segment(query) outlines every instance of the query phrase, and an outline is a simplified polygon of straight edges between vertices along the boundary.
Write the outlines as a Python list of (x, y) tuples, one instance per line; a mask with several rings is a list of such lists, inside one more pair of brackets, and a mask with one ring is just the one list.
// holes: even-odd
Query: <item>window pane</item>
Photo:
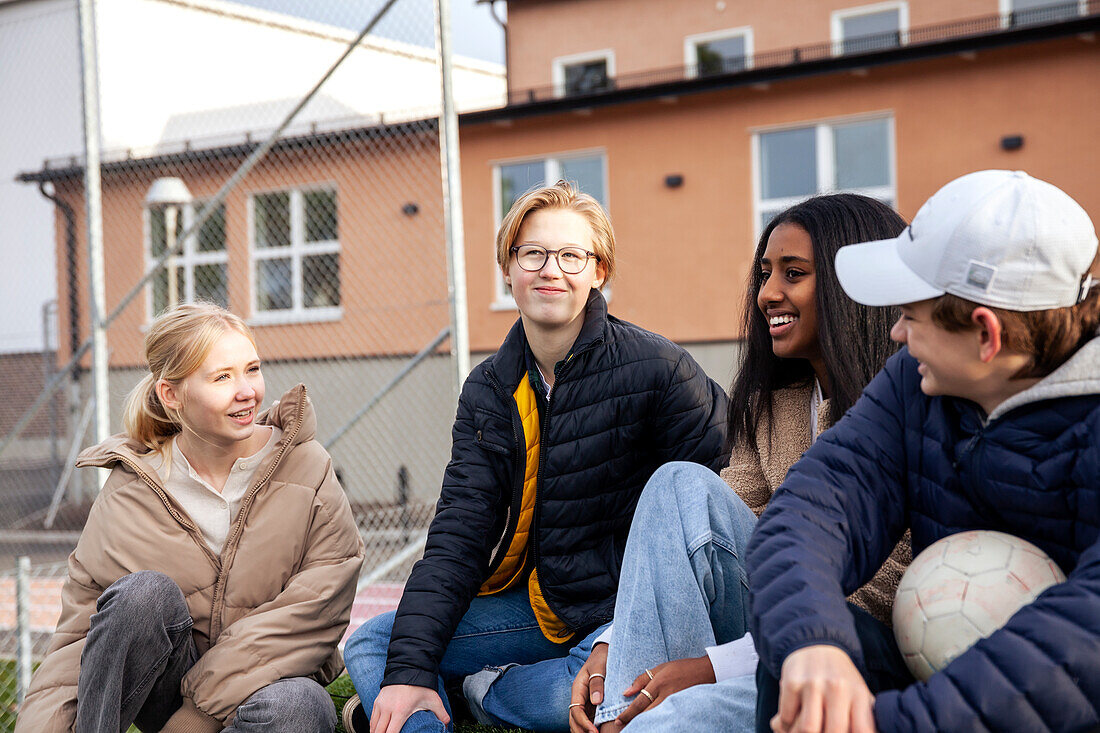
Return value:
[(897, 8), (873, 13), (852, 16), (841, 19), (841, 30), (844, 53), (855, 53), (900, 46), (900, 16)]
[(338, 239), (336, 195), (335, 191), (314, 191), (303, 194), (305, 213), (305, 241), (310, 242), (333, 241)]
[(304, 257), (302, 262), (303, 268), (303, 285), (304, 307), (309, 308), (339, 306), (340, 301), (339, 261), (337, 253)]
[(576, 182), (582, 191), (592, 196), (606, 208), (606, 198), (604, 188), (604, 160), (602, 156), (593, 157), (564, 159), (560, 160), (560, 168), (561, 176), (564, 180)]
[(886, 185), (890, 184), (889, 167), (888, 120), (872, 120), (870, 121), (839, 125), (834, 128), (836, 183), (837, 189), (848, 189)]
[(607, 90), (610, 86), (606, 59), (598, 59), (593, 61), (564, 65), (565, 89), (565, 95), (583, 94)]
[(1015, 0), (1011, 3), (1012, 9), (1011, 21), (1015, 25), (1024, 25), (1055, 22), (1074, 18), (1081, 12), (1077, 0), (1019, 0)]
[[(198, 252), (222, 251), (226, 250), (225, 213), (225, 207), (224, 202), (217, 206), (199, 230), (197, 238)], [(195, 202), (193, 209), (196, 216), (200, 213), (205, 205), (205, 202)]]
[[(165, 251), (167, 246), (166, 227), (166, 207), (159, 206), (149, 209), (150, 245), (150, 252), (154, 258), (160, 257)], [(178, 236), (183, 233), (183, 220), (182, 213), (177, 207), (176, 224), (176, 238), (174, 244), (179, 242)]]
[(194, 281), (195, 299), (214, 303), (224, 307), (228, 307), (227, 289), (227, 266), (223, 264), (206, 264), (204, 265), (196, 265), (194, 269)]
[(545, 164), (542, 160), (532, 162), (506, 165), (500, 166), (501, 194), (501, 218), (505, 215), (520, 196), (534, 186), (541, 185), (545, 182)]
[(289, 193), (284, 192), (270, 194), (258, 195), (254, 199), (255, 235), (255, 245), (259, 248), (282, 247), (289, 246), (291, 237), (290, 226)]
[(817, 166), (815, 136), (813, 127), (761, 134), (760, 139), (761, 170), (762, 180), (762, 198), (767, 199), (794, 196), (808, 196), (817, 192)]
[(774, 217), (780, 213), (785, 209), (774, 209), (770, 210), (765, 210), (761, 212), (760, 231), (763, 232)]
[(257, 271), (257, 301), (259, 310), (264, 311), (291, 309), (293, 307), (291, 278), (292, 268), (290, 259), (273, 259), (256, 261)]
[(696, 44), (696, 54), (697, 72), (700, 76), (712, 74), (727, 73), (739, 71), (745, 69), (745, 38), (741, 36), (735, 36), (728, 38), (702, 42)]
[(176, 303), (170, 303), (168, 289), (168, 271), (166, 266), (158, 269), (152, 280), (153, 312), (154, 318), (172, 305), (185, 301), (185, 273), (183, 268), (176, 267), (176, 275), (177, 299)]
[(166, 245), (166, 237), (165, 216), (163, 208), (158, 207), (149, 209), (150, 250), (153, 257), (158, 258), (164, 253)]

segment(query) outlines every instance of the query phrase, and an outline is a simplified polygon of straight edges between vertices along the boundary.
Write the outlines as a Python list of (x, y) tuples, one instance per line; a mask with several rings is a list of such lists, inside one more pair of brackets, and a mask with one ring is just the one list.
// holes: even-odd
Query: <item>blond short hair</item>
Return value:
[(591, 196), (580, 191), (575, 183), (560, 180), (553, 185), (531, 189), (517, 200), (502, 221), (496, 237), (496, 252), (498, 264), (506, 272), (511, 256), (511, 248), (515, 243), (527, 214), (540, 210), (559, 209), (573, 211), (583, 216), (588, 222), (592, 231), (592, 241), (593, 249), (604, 272), (603, 285), (610, 281), (615, 271), (615, 236), (609, 217), (600, 204)]
[(221, 336), (230, 331), (241, 333), (255, 345), (254, 335), (242, 319), (222, 307), (209, 303), (197, 303), (178, 306), (164, 312), (153, 321), (145, 338), (145, 354), (150, 371), (127, 396), (123, 418), (125, 431), (128, 436), (155, 451), (162, 450), (169, 438), (181, 431), (183, 426), (179, 414), (163, 405), (156, 392), (156, 385), (160, 378), (175, 384), (196, 371), (203, 363), (216, 342)]

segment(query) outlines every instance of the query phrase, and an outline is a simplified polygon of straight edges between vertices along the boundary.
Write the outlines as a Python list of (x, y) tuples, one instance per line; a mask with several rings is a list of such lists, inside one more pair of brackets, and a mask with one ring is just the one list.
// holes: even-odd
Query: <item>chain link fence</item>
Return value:
[[(267, 382), (267, 406), (300, 381), (306, 383), (318, 417), (318, 438), (329, 449), (368, 548), (354, 622), (392, 606), (422, 545), (447, 457), (455, 399), (440, 151), (440, 79), (433, 0), (366, 0), (321, 4), (274, 0), (114, 0), (95, 4), (104, 258), (111, 432), (120, 431), (122, 400), (144, 373), (143, 338), (154, 315), (176, 303), (211, 300), (245, 317), (255, 332)], [(37, 157), (15, 158), (17, 192), (37, 229), (23, 233), (38, 273), (4, 277), (8, 292), (38, 309), (34, 324), (25, 313), (4, 318), (20, 325), (18, 343), (0, 338), (0, 523), (0, 731), (12, 728), (16, 703), (16, 557), (30, 557), (29, 626), (35, 659), (40, 659), (58, 616), (65, 565), (98, 490), (96, 472), (71, 470), (76, 453), (94, 441), (95, 398), (89, 353), (91, 275), (82, 146), (77, 0), (44, 0), (0, 13), (0, 61), (27, 56), (17, 73), (35, 94), (14, 132), (34, 138)], [(505, 92), (503, 66), (455, 56), (452, 91), (459, 110), (501, 105)], [(55, 92), (41, 90), (49, 75), (57, 75)], [(33, 130), (61, 130), (35, 139)], [(23, 41), (16, 53), (6, 39)]]

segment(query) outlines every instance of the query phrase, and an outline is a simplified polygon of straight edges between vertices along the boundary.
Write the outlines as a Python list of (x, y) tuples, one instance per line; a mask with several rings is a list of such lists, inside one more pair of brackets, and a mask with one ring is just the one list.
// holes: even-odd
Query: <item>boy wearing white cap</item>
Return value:
[[(901, 315), (891, 335), (905, 346), (865, 390), (860, 400), (831, 431), (824, 433), (790, 472), (760, 520), (747, 552), (753, 634), (759, 653), (757, 727), (762, 731), (1094, 730), (1100, 722), (1100, 287), (1095, 287), (1098, 245), (1094, 228), (1084, 210), (1061, 190), (1020, 172), (984, 171), (961, 177), (935, 193), (898, 238), (843, 247), (835, 259), (838, 278), (850, 298), (868, 305), (901, 305)], [(914, 554), (942, 537), (970, 529), (1000, 530), (1025, 539), (1045, 550), (1069, 577), (1015, 614), (1003, 628), (976, 644), (924, 683), (910, 681), (888, 628), (851, 612), (844, 597), (873, 574), (906, 528), (911, 528)]]

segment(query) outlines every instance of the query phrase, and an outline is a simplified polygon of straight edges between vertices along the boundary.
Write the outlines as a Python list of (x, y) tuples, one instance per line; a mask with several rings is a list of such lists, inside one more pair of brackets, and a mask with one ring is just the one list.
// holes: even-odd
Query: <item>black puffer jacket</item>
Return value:
[[(638, 496), (654, 469), (671, 460), (694, 461), (718, 471), (724, 464), (726, 395), (684, 350), (662, 337), (607, 315), (604, 297), (594, 290), (588, 301), (584, 325), (568, 357), (557, 366), (552, 399), (541, 411), (540, 467), (530, 553), (546, 600), (554, 613), (574, 632), (586, 632), (611, 618), (624, 547)], [(453, 432), (453, 446), (435, 516), (429, 530), (424, 557), (415, 565), (396, 612), (383, 685), (406, 684), (435, 688), (439, 661), (470, 601), (500, 561), (514, 532), (524, 473), (525, 449), (519, 413), (512, 395), (527, 371), (527, 343), (521, 322), (517, 321), (498, 352), (474, 368), (462, 389)]]

